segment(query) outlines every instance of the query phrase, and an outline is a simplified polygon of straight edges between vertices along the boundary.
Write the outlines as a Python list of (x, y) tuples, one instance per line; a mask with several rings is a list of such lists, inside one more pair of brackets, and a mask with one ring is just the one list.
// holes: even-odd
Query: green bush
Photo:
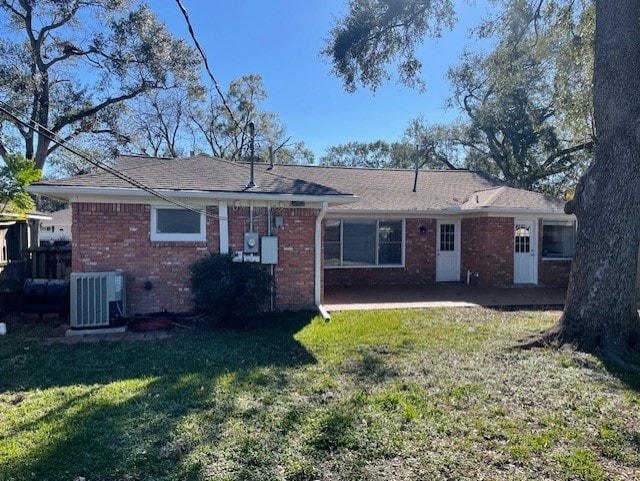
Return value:
[(210, 315), (214, 324), (235, 327), (245, 327), (255, 325), (262, 317), (265, 305), (269, 298), (273, 281), (272, 277), (260, 264), (240, 262), (233, 262), (230, 255), (212, 254), (198, 261), (191, 266), (191, 286), (195, 309), (199, 312)]

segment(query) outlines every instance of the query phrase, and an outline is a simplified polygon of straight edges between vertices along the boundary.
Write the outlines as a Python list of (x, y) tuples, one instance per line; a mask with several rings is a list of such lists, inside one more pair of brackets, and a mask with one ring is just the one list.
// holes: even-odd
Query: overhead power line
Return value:
[(196, 37), (193, 27), (186, 9), (180, 0), (176, 0), (176, 2), (183, 15), (188, 28), (188, 30), (195, 45), (203, 60), (205, 68), (225, 108), (229, 114), (236, 128), (239, 128), (239, 123), (236, 119), (226, 100), (225, 96), (220, 88), (218, 83), (209, 66), (207, 57)]
[[(142, 190), (160, 199), (184, 209), (199, 213), (203, 213), (201, 209), (165, 195), (139, 181), (108, 165), (102, 162), (92, 159), (90, 155), (76, 148), (69, 146), (66, 142), (59, 140), (59, 136), (44, 126), (33, 120), (25, 121), (20, 118), (20, 114), (16, 111), (8, 104), (0, 100), (0, 110), (5, 114), (23, 126), (43, 136), (60, 147), (77, 156), (94, 166), (111, 174), (132, 186)], [(205, 216), (218, 219), (221, 216), (208, 213), (205, 208)]]

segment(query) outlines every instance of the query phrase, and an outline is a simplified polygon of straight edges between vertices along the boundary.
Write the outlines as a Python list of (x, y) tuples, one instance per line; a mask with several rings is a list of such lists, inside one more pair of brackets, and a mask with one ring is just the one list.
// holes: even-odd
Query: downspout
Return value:
[(316, 218), (315, 227), (315, 273), (314, 285), (315, 289), (314, 294), (315, 300), (315, 304), (323, 317), (326, 321), (330, 320), (330, 316), (328, 312), (321, 303), (321, 283), (322, 261), (321, 257), (322, 243), (322, 222), (328, 209), (328, 202), (322, 202), (322, 207)]

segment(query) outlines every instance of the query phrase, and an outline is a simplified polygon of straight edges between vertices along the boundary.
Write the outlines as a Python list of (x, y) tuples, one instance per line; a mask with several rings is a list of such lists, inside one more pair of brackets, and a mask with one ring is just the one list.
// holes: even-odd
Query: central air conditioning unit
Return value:
[(71, 314), (70, 324), (72, 329), (97, 328), (109, 327), (115, 316), (126, 316), (125, 274), (121, 272), (93, 272), (91, 273), (72, 273), (70, 277), (71, 291), (71, 304), (70, 308)]

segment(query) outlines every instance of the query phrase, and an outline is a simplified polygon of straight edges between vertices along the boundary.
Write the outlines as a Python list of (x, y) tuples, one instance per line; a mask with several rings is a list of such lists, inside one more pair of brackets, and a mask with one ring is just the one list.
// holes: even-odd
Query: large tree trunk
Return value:
[(578, 185), (575, 199), (567, 204), (566, 210), (576, 214), (578, 221), (578, 232), (565, 309), (558, 327), (558, 336), (562, 342), (571, 342), (581, 349), (589, 351), (599, 351), (617, 356), (632, 348), (637, 347), (640, 325), (637, 308), (636, 274), (640, 236), (640, 4), (637, 0), (596, 0), (596, 26), (594, 104), (597, 138), (594, 162)]

